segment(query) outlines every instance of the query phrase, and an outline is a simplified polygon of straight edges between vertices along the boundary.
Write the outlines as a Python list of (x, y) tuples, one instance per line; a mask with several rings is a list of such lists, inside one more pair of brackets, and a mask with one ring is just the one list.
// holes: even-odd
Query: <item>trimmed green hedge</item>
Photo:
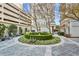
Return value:
[(45, 32), (30, 32), (30, 35), (40, 35), (38, 34), (43, 35), (47, 35), (51, 33)]
[(26, 39), (24, 36), (24, 34), (19, 40), (20, 42), (25, 43), (37, 45), (43, 45), (54, 44), (59, 43), (61, 41), (59, 37), (54, 37), (50, 40), (38, 40), (34, 41), (33, 39), (33, 41), (29, 39)]
[(50, 33), (46, 32), (40, 32), (40, 35), (50, 35)]
[(58, 32), (58, 35), (64, 36), (64, 32)]
[(24, 37), (28, 39), (30, 39), (30, 35), (26, 34), (24, 34)]
[(29, 39), (42, 40), (48, 40), (53, 38), (51, 34), (43, 32), (44, 33), (38, 32), (31, 33), (33, 32), (29, 33), (28, 32), (24, 35), (25, 37), (25, 38)]
[(47, 40), (52, 39), (52, 35), (30, 35), (31, 40), (32, 39), (41, 40)]
[(30, 32), (30, 35), (39, 35), (39, 33), (37, 32)]
[(25, 43), (38, 45), (42, 45), (55, 44), (60, 42), (61, 41), (59, 37), (55, 37), (50, 34), (51, 33), (41, 32), (26, 32), (19, 40), (20, 42)]

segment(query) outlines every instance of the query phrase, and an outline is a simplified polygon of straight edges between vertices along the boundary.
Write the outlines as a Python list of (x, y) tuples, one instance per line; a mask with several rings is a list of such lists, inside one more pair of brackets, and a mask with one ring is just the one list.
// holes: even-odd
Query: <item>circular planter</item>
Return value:
[[(22, 43), (26, 43), (26, 44), (33, 44), (33, 45), (50, 45), (50, 44), (56, 44), (59, 43), (61, 41), (59, 37), (55, 37), (50, 34), (47, 35), (47, 34), (45, 35), (43, 34), (43, 35), (40, 35), (38, 33), (34, 33), (33, 34), (31, 33), (31, 35), (30, 34), (28, 35), (28, 34), (23, 35), (19, 40), (20, 42), (22, 42)], [(36, 34), (38, 34), (37, 36)], [(34, 34), (34, 35), (33, 35)]]

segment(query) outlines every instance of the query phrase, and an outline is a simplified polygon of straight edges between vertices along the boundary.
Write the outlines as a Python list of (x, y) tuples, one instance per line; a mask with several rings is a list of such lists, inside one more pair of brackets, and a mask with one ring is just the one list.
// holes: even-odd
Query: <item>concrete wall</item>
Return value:
[(70, 22), (70, 33), (72, 37), (79, 37), (79, 21), (74, 20)]

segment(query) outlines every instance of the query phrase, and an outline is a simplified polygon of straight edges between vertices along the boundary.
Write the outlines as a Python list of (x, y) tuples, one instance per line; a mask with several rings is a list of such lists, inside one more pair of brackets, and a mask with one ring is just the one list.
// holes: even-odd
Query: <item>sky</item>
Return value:
[(30, 7), (29, 3), (24, 3), (23, 6), (23, 10), (26, 12), (30, 12)]
[[(60, 20), (60, 7), (59, 9), (60, 5), (61, 4), (57, 3), (56, 2), (54, 10), (55, 14), (55, 23), (58, 25), (61, 23), (59, 22)], [(29, 11), (30, 13), (30, 7), (29, 3), (24, 3), (23, 6), (23, 10), (28, 13)]]
[(60, 24), (59, 20), (60, 22), (60, 4), (58, 3), (56, 4), (55, 5), (55, 10), (54, 8), (55, 14), (55, 22), (58, 26)]

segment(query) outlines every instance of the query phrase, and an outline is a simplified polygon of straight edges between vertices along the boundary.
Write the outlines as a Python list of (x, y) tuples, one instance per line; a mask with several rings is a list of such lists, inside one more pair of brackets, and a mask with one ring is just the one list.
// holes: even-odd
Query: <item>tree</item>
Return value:
[(4, 24), (0, 24), (0, 37), (1, 39), (4, 35), (4, 34), (6, 27)]
[(44, 19), (46, 22), (44, 25), (46, 24), (46, 26), (49, 30), (50, 33), (50, 26), (51, 20), (52, 20), (54, 16), (53, 9), (53, 4), (43, 3), (45, 4), (41, 3), (36, 3), (38, 4), (32, 4), (33, 8), (32, 11), (33, 9), (33, 14), (35, 23), (37, 28), (37, 31), (41, 31), (39, 30), (41, 27), (37, 21), (38, 21), (38, 18)]
[[(45, 20), (46, 22), (46, 26), (49, 30), (50, 34), (51, 32), (50, 26), (52, 19), (53, 21), (54, 14), (53, 10), (54, 6), (54, 4), (50, 4), (47, 3), (43, 4), (38, 4), (40, 8), (41, 10), (42, 8), (42, 13), (41, 11), (42, 16)], [(42, 6), (41, 7), (41, 5), (42, 5)]]
[(17, 30), (17, 26), (13, 24), (11, 24), (8, 28), (8, 32), (9, 36), (16, 36)]
[(75, 3), (74, 4), (72, 3), (64, 3), (66, 4), (61, 4), (61, 17), (62, 19), (69, 18), (76, 20), (79, 20), (79, 4)]
[(30, 4), (31, 10), (32, 10), (31, 15), (33, 18), (34, 23), (36, 27), (37, 32), (38, 32), (38, 28), (37, 21), (37, 16), (36, 9), (37, 5), (34, 3), (35, 4)]

